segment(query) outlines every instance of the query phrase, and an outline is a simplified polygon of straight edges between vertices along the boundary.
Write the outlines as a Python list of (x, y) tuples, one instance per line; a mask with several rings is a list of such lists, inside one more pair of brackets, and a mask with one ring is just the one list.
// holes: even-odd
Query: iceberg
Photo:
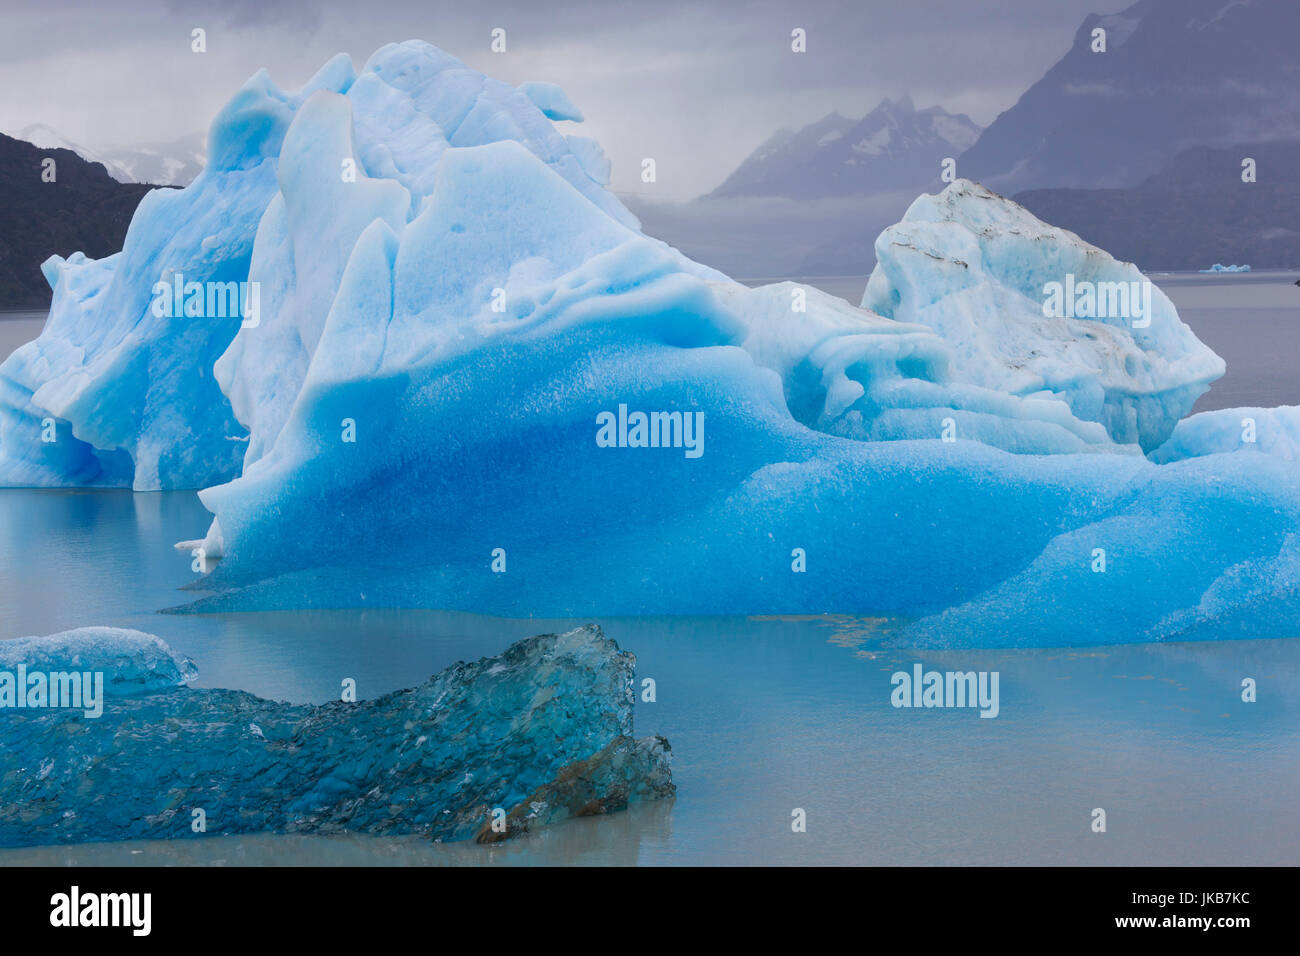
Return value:
[(14, 638), (0, 641), (0, 672), (15, 673), (21, 664), (30, 674), (39, 671), (46, 673), (99, 671), (105, 675), (104, 691), (116, 697), (153, 693), (182, 685), (198, 674), (189, 660), (178, 661), (168, 646), (158, 637), (135, 630), (107, 627), (84, 627), (47, 636)]
[(1250, 265), (1224, 265), (1220, 263), (1216, 263), (1208, 269), (1198, 270), (1202, 274), (1225, 273), (1247, 273), (1251, 271)]
[(1064, 401), (1077, 418), (1102, 424), (1112, 440), (1150, 450), (1159, 445), (1225, 368), (1223, 360), (1195, 338), (1167, 297), (1130, 263), (1120, 262), (1068, 232), (1043, 223), (1026, 210), (974, 183), (959, 180), (937, 196), (922, 196), (913, 203), (901, 222), (884, 230), (876, 242), (877, 265), (868, 281), (861, 306), (884, 316), (932, 327), (953, 345), (952, 378), (1018, 396), (1048, 395)]
[[(187, 189), (150, 192), (136, 211), (121, 253), (95, 262), (81, 254), (51, 257), (42, 268), (55, 293), (43, 334), (0, 365), (0, 484), (24, 486), (114, 486), (148, 490), (203, 487), (233, 478), (248, 452), (254, 413), (243, 399), (264, 403), (263, 415), (276, 422), (293, 395), (263, 394), (244, 381), (218, 383), (213, 365), (230, 346), (244, 319), (238, 314), (156, 315), (153, 289), (180, 276), (199, 287), (236, 282), (259, 282), (262, 312), (288, 308), (293, 314), (259, 340), (259, 348), (276, 350), (291, 382), (301, 376), (325, 315), (319, 307), (331, 297), (360, 228), (354, 219), (375, 212), (401, 222), (419, 212), (443, 151), (505, 140), (519, 144), (617, 222), (635, 224), (633, 216), (584, 171), (595, 162), (588, 140), (575, 155), (527, 93), (485, 77), (426, 44), (407, 44), (380, 49), (359, 77), (345, 54), (334, 57), (296, 94), (278, 89), (264, 70), (252, 77), (217, 116), (209, 130), (208, 166)], [(319, 116), (344, 110), (352, 123), (343, 143), (318, 138)], [(298, 164), (314, 150), (331, 151), (310, 175)], [(362, 171), (356, 183), (344, 183), (342, 166), (351, 160)], [(292, 122), (310, 101), (309, 115), (285, 148)], [(357, 203), (330, 204), (354, 184)], [(276, 340), (283, 333), (301, 334), (303, 342)]]
[[(298, 93), (283, 93), (259, 72), (213, 121), (213, 162), (188, 190), (149, 195), (116, 258), (50, 260), (55, 299), (43, 336), (0, 364), (0, 484), (195, 489), (214, 520), (185, 545), (211, 561), (186, 611), (383, 605), (437, 607), (509, 615), (871, 612), (909, 616), (917, 642), (1118, 642), (1148, 639), (1215, 589), (1229, 605), (1235, 592), (1215, 583), (1246, 564), (1275, 575), (1279, 587), (1251, 600), (1261, 636), (1287, 632), (1299, 601), (1281, 564), (1300, 511), (1300, 489), (1279, 455), (1176, 452), (1203, 443), (1181, 421), (1225, 368), (1138, 270), (967, 180), (920, 199), (877, 240), (877, 263), (859, 307), (794, 282), (749, 289), (649, 236), (607, 188), (609, 165), (596, 142), (554, 129), (582, 116), (557, 87), (497, 83), (430, 45), (413, 40), (379, 49), (359, 72), (339, 56)], [(235, 280), (257, 290), (257, 314), (218, 315), (156, 316), (150, 290), (179, 273), (198, 284)], [(1283, 417), (1260, 417), (1261, 444), (1280, 448)]]
[[(244, 692), (159, 685), (111, 698), (97, 720), (68, 710), (27, 710), (4, 713), (6, 746), (0, 753), (0, 846), (164, 838), (260, 832), (410, 834), (433, 840), (496, 842), (566, 818), (602, 814), (673, 794), (669, 744), (661, 737), (633, 738), (635, 658), (604, 637), (599, 628), (589, 626), (520, 640), (498, 656), (454, 665), (417, 686), (368, 700), (303, 707), (264, 700)], [(141, 669), (118, 653), (129, 645), (150, 656), (167, 648), (157, 637), (120, 631), (115, 644), (98, 628), (102, 641), (81, 647), (79, 666), (111, 673), (109, 684), (136, 684)], [(11, 650), (34, 667), (41, 653), (62, 656), (66, 640), (33, 638)]]

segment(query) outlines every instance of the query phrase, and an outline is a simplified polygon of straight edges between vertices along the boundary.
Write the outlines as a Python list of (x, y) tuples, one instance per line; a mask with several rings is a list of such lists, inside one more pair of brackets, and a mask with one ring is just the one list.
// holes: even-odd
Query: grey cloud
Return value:
[[(667, 0), (646, 3), (518, 0), (474, 3), (400, 0), (378, 3), (241, 0), (148, 0), (128, 6), (69, 0), (47, 0), (39, 6), (4, 7), (0, 48), (0, 128), (46, 123), (91, 148), (131, 141), (164, 141), (202, 128), (243, 79), (264, 65), (281, 86), (296, 87), (333, 53), (346, 50), (359, 64), (382, 43), (419, 36), (508, 82), (545, 78), (564, 85), (589, 118), (586, 133), (599, 139), (613, 160), (615, 187), (633, 188), (640, 157), (653, 154), (668, 173), (658, 186), (662, 198), (684, 199), (712, 188), (777, 127), (810, 123), (833, 109), (860, 117), (884, 97), (911, 92), (921, 106), (939, 102), (987, 124), (1060, 56), (1095, 0), (951, 0), (713, 3)], [(190, 29), (199, 24), (209, 31), (209, 53), (205, 61), (184, 58)], [(489, 31), (496, 25), (508, 30), (509, 54), (495, 57), (488, 52)], [(808, 53), (794, 56), (788, 47), (791, 28), (808, 31)], [(32, 78), (45, 78), (45, 86), (30, 96)]]

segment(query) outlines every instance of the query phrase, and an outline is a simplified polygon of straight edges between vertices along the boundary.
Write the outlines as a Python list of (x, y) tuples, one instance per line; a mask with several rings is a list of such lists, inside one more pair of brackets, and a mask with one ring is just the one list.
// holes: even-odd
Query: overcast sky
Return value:
[[(801, 126), (833, 110), (859, 118), (885, 97), (911, 93), (918, 107), (940, 104), (986, 125), (1065, 53), (1084, 15), (1124, 9), (1128, 0), (830, 0), (737, 2), (529, 0), (394, 0), (302, 2), (298, 0), (39, 0), (0, 0), (0, 131), (42, 123), (90, 150), (155, 142), (206, 129), (218, 109), (248, 76), (265, 65), (278, 85), (294, 90), (334, 53), (346, 51), (360, 68), (372, 51), (387, 42), (419, 37), (445, 49), (475, 68), (512, 84), (532, 79), (559, 82), (588, 119), (573, 131), (598, 138), (614, 163), (614, 190), (684, 200), (713, 188), (754, 148), (781, 126)], [(639, 184), (639, 161), (655, 156), (659, 179), (653, 188)], [(792, 54), (789, 35), (796, 26), (807, 30), (807, 54)], [(207, 30), (208, 52), (198, 56), (189, 50), (194, 27)], [(489, 52), (492, 28), (507, 30), (507, 53)]]

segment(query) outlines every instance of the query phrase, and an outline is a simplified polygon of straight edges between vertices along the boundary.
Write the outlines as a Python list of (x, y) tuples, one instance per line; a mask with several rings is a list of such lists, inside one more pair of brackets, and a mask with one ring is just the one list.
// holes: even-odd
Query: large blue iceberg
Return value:
[[(452, 608), (513, 615), (873, 612), (913, 617), (906, 639), (957, 645), (1151, 640), (1198, 633), (1294, 634), (1300, 609), (1291, 569), (1300, 487), (1285, 456), (1249, 452), (1287, 443), (1271, 434), (1285, 416), (1262, 416), (1250, 440), (1217, 430), (1212, 452), (1180, 423), (1224, 367), (1140, 272), (975, 184), (958, 180), (881, 235), (861, 309), (793, 282), (748, 289), (648, 236), (605, 186), (610, 166), (594, 141), (555, 130), (582, 115), (554, 85), (506, 86), (421, 42), (381, 48), (359, 73), (341, 56), (295, 95), (256, 75), (213, 122), (210, 168), (186, 191), (151, 193), (138, 211), (121, 254), (95, 263), (78, 256), (47, 262), (55, 300), (43, 335), (0, 366), (0, 484), (195, 488), (215, 519), (185, 544), (209, 569), (190, 608), (215, 610), (376, 604)], [(247, 282), (243, 309), (156, 307), (159, 294)]]
[(633, 738), (634, 658), (590, 626), (518, 641), (499, 656), (454, 665), (415, 687), (368, 700), (305, 707), (269, 701), (238, 691), (188, 688), (165, 672), (176, 667), (164, 643), (148, 634), (100, 628), (6, 643), (32, 674), (49, 661), (106, 674), (108, 693), (100, 716), (47, 707), (0, 711), (6, 745), (0, 749), (0, 846), (184, 837), (257, 832), (413, 834), (431, 839), (497, 842), (562, 819), (607, 813), (673, 794), (669, 744), (661, 737)]

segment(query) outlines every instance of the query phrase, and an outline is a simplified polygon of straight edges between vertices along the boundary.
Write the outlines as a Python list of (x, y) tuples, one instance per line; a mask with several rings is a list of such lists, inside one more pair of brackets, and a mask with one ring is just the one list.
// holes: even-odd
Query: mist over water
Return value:
[(40, 333), (46, 317), (46, 312), (17, 311), (13, 312), (0, 312), (0, 362), (16, 349), (27, 342), (36, 338)]

